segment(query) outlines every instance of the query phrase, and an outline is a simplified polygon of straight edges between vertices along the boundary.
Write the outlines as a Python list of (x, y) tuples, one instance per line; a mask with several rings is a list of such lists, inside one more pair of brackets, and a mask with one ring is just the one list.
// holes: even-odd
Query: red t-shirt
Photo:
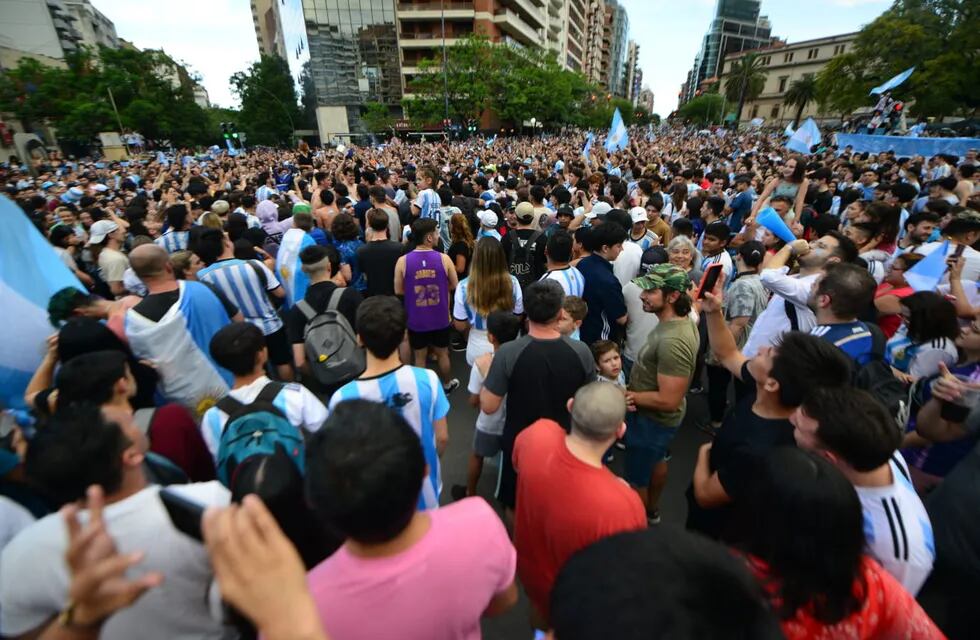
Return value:
[(518, 473), (514, 538), (517, 551), (517, 572), (531, 601), (543, 616), (548, 617), (550, 592), (558, 573), (568, 558), (577, 551), (600, 539), (619, 532), (646, 528), (645, 510), (637, 494), (623, 481), (606, 468), (596, 468), (576, 458), (568, 449), (565, 441), (566, 433), (558, 423), (545, 419), (539, 419), (520, 433), (515, 442), (513, 453), (513, 464)]
[[(902, 317), (898, 314), (879, 314), (877, 321), (886, 338), (892, 338), (902, 323)], [(901, 299), (910, 296), (916, 291), (909, 286), (897, 288), (887, 283), (882, 283), (877, 288), (874, 297), (876, 299), (888, 295), (893, 295)]]

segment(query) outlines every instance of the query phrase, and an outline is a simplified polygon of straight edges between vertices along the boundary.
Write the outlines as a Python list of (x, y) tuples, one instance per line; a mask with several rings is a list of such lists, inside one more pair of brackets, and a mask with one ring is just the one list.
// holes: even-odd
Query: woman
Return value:
[(874, 560), (865, 555), (865, 539), (861, 504), (852, 485), (836, 467), (816, 454), (792, 447), (781, 447), (772, 451), (762, 460), (751, 486), (745, 489), (746, 502), (740, 511), (745, 529), (743, 547), (750, 567), (767, 591), (784, 633), (789, 640), (916, 638), (930, 640), (944, 637), (910, 594)]
[(953, 366), (959, 357), (955, 341), (960, 332), (954, 305), (939, 294), (931, 291), (919, 291), (900, 300), (900, 314), (904, 321), (886, 346), (886, 359), (901, 380), (909, 382), (938, 373), (940, 365)]
[(450, 244), (447, 254), (454, 263), (459, 280), (466, 278), (469, 274), (471, 258), (475, 247), (475, 243), (470, 226), (464, 214), (458, 213), (451, 216), (449, 223)]
[(809, 186), (809, 180), (804, 176), (805, 166), (801, 156), (790, 156), (780, 169), (780, 175), (770, 179), (752, 208), (751, 215), (755, 216), (764, 206), (768, 206), (769, 199), (774, 196), (785, 196), (793, 199), (794, 220), (800, 220), (806, 193)]
[(493, 351), (487, 336), (486, 325), (487, 316), (494, 311), (511, 311), (516, 315), (523, 314), (523, 302), (521, 288), (516, 278), (510, 274), (505, 253), (500, 242), (492, 238), (483, 238), (476, 244), (469, 276), (461, 281), (454, 294), (453, 325), (461, 333), (469, 332), (466, 350), (467, 363), (471, 365), (479, 355)]
[(669, 262), (685, 270), (693, 283), (699, 282), (703, 273), (698, 266), (698, 252), (692, 241), (687, 236), (679, 235), (672, 239), (667, 248)]
[(224, 224), (220, 217), (215, 213), (211, 212), (207, 212), (201, 217), (200, 226), (207, 228), (222, 230), (224, 226)]
[(844, 229), (843, 234), (855, 244), (858, 250), (858, 254), (867, 264), (867, 270), (875, 280), (876, 284), (881, 284), (886, 274), (886, 264), (891, 257), (891, 253), (880, 249), (884, 236), (878, 225), (872, 222), (861, 221), (850, 224)]
[(843, 207), (843, 214), (841, 217), (841, 230), (843, 231), (849, 225), (864, 219), (864, 212), (868, 203), (862, 199), (860, 190), (853, 189), (845, 192), (841, 201), (841, 207)]
[(906, 253), (898, 256), (893, 260), (882, 283), (877, 287), (874, 298), (874, 304), (878, 314), (876, 321), (887, 339), (892, 339), (902, 322), (900, 301), (916, 292), (905, 280), (905, 272), (911, 268), (923, 258), (920, 254), (912, 253)]
[(75, 258), (79, 251), (81, 240), (71, 227), (65, 224), (57, 224), (50, 230), (49, 240), (64, 265), (87, 287), (91, 288), (94, 284), (92, 277), (81, 269), (76, 262)]
[(175, 277), (180, 280), (186, 280), (197, 281), (196, 274), (205, 266), (197, 255), (189, 251), (179, 251), (170, 255), (170, 261), (174, 269)]
[(366, 283), (363, 278), (358, 264), (357, 249), (364, 245), (363, 241), (359, 239), (359, 228), (352, 215), (345, 213), (341, 213), (334, 217), (332, 228), (332, 244), (341, 255), (341, 272), (348, 285), (353, 287), (362, 292), (366, 291)]

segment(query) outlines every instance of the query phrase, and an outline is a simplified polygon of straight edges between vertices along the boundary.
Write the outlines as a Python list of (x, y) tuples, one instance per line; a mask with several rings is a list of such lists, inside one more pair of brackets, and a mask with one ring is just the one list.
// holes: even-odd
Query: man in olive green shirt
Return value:
[(638, 493), (646, 508), (649, 524), (656, 524), (660, 520), (658, 502), (667, 479), (667, 457), (669, 445), (683, 419), (686, 408), (685, 396), (695, 369), (699, 340), (698, 326), (689, 318), (692, 302), (688, 292), (692, 283), (684, 269), (668, 264), (655, 265), (646, 275), (632, 281), (643, 290), (640, 296), (645, 312), (657, 314), (659, 322), (640, 351), (631, 372), (626, 397), (630, 412), (627, 417), (625, 477)]

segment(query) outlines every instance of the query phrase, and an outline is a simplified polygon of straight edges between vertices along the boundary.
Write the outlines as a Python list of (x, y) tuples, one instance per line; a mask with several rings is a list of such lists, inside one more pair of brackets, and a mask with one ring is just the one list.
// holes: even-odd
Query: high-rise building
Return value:
[(714, 17), (703, 39), (701, 48), (695, 58), (694, 63), (679, 93), (679, 104), (683, 104), (697, 95), (704, 81), (718, 78), (721, 72), (721, 65), (726, 55), (747, 50), (769, 46), (772, 42), (770, 22), (766, 16), (759, 16), (761, 0), (718, 0)]
[(605, 40), (606, 36), (605, 25), (606, 19), (605, 0), (587, 0), (585, 20), (584, 45), (582, 56), (582, 71), (587, 81), (593, 84), (602, 84), (602, 77), (604, 53), (608, 48)]
[(0, 3), (0, 46), (15, 52), (23, 52), (52, 59), (63, 60), (66, 53), (76, 51), (83, 37), (75, 25), (76, 19), (62, 0), (9, 0)]
[(624, 80), (623, 84), (625, 91), (625, 98), (636, 104), (642, 81), (642, 72), (639, 67), (638, 61), (639, 49), (639, 45), (633, 40), (628, 41), (627, 51), (624, 68)]
[(278, 11), (279, 3), (274, 0), (251, 0), (251, 8), (256, 37), (261, 54), (270, 56), (277, 55), (285, 59), (286, 54)]
[(644, 108), (650, 113), (654, 113), (654, 108), (655, 96), (651, 89), (647, 87), (643, 87), (641, 91), (639, 92), (637, 100), (637, 106)]
[(567, 69), (580, 72), (583, 68), (583, 43), (585, 39), (586, 19), (588, 0), (547, 0), (545, 7), (548, 23), (544, 45), (546, 50), (554, 52), (559, 63)]
[(625, 97), (627, 93), (624, 84), (624, 75), (626, 59), (627, 38), (629, 27), (627, 12), (616, 0), (606, 0), (605, 9), (606, 17), (604, 25), (604, 39), (602, 84), (609, 92), (616, 96)]
[(89, 0), (63, 0), (64, 8), (75, 18), (74, 25), (81, 37), (79, 44), (95, 48), (102, 46), (110, 48), (119, 48), (120, 42), (113, 22), (92, 5)]

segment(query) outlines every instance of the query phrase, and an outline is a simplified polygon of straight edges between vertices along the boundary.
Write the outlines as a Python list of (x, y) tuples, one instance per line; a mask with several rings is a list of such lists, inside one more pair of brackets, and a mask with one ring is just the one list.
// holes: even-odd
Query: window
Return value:
[(794, 53), (791, 52), (789, 53), (784, 54), (784, 63), (791, 62), (793, 61)]
[(762, 60), (761, 64), (766, 66), (770, 65), (771, 61), (771, 56), (765, 56)]
[(771, 117), (775, 119), (776, 118), (778, 118), (779, 114), (780, 106), (778, 105), (774, 105), (771, 110)]
[(810, 60), (815, 58), (818, 57), (819, 52), (819, 48), (813, 48), (808, 50), (807, 59)]
[(778, 93), (782, 93), (785, 92), (787, 83), (789, 78), (788, 76), (784, 76), (779, 78), (779, 84)]
[(842, 44), (840, 45), (835, 45), (834, 49), (833, 50), (833, 54), (834, 56), (839, 55), (845, 52), (846, 45)]
[(758, 105), (754, 105), (752, 108), (751, 113), (751, 119), (757, 118), (759, 109)]

